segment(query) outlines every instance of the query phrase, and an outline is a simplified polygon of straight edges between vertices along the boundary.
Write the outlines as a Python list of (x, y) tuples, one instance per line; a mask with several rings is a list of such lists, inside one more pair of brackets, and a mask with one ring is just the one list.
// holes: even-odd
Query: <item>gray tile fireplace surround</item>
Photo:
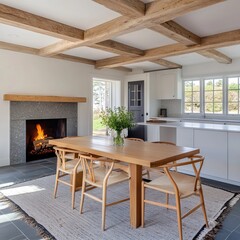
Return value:
[(10, 105), (10, 165), (12, 165), (26, 162), (26, 120), (41, 119), (46, 119), (67, 118), (67, 136), (77, 136), (77, 103), (69, 103), (47, 102), (11, 102)]

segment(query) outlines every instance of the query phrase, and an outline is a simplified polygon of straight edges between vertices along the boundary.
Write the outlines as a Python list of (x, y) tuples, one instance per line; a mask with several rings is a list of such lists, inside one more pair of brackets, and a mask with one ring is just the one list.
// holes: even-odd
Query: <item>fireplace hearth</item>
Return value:
[(67, 136), (66, 131), (66, 119), (39, 119), (35, 120), (26, 120), (26, 160), (27, 162), (35, 160), (43, 159), (55, 156), (55, 153), (53, 147), (49, 142), (50, 139), (61, 138), (65, 137)]

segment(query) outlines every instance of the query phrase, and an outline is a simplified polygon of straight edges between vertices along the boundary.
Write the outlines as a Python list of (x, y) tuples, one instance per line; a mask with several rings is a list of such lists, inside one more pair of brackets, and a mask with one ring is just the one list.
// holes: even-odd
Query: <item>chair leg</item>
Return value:
[(58, 187), (58, 183), (59, 173), (61, 171), (57, 170), (56, 173), (55, 187), (54, 190), (54, 198), (56, 198), (56, 195)]
[(201, 187), (199, 191), (200, 196), (200, 200), (202, 205), (202, 209), (204, 217), (206, 224), (207, 229), (209, 227), (208, 222), (206, 211), (204, 199), (202, 189)]
[(85, 196), (84, 192), (85, 193), (86, 184), (84, 179), (83, 178), (82, 189), (81, 193), (80, 208), (80, 214), (82, 214), (83, 206)]
[(181, 210), (180, 197), (176, 195), (176, 199), (177, 215), (178, 224), (179, 238), (181, 240), (183, 240), (182, 229), (182, 225)]
[[(166, 193), (166, 202), (167, 206), (169, 203), (169, 195), (170, 194)], [(168, 207), (166, 208), (169, 209)]]
[(72, 209), (74, 209), (74, 204), (75, 206), (74, 202), (75, 204), (75, 196), (76, 182), (76, 173), (73, 173), (72, 180), (72, 187), (71, 185), (72, 191)]
[(142, 207), (141, 211), (142, 209), (141, 214), (141, 226), (144, 227), (144, 215), (145, 211), (144, 213), (145, 209), (145, 204), (144, 199), (145, 201), (145, 190), (144, 183), (142, 180), (142, 189), (141, 204), (141, 209)]
[(105, 229), (105, 223), (106, 209), (106, 186), (103, 186), (102, 199), (102, 231), (106, 230)]
[(147, 171), (147, 176), (149, 180), (150, 178), (150, 173), (148, 169)]

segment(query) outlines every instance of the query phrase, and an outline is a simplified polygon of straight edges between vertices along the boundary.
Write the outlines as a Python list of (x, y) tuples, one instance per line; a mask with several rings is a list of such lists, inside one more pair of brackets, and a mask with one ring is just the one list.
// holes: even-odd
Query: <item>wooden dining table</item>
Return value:
[(142, 167), (155, 167), (187, 157), (189, 157), (199, 153), (200, 149), (186, 147), (163, 144), (159, 144), (148, 142), (142, 142), (132, 141), (125, 139), (124, 146), (114, 146), (110, 137), (100, 136), (84, 136), (82, 137), (65, 137), (67, 138), (49, 140), (50, 144), (57, 146), (81, 151), (101, 156), (121, 161), (129, 164), (131, 177), (130, 180), (130, 222), (132, 227), (137, 229), (141, 224), (141, 193), (142, 171)]

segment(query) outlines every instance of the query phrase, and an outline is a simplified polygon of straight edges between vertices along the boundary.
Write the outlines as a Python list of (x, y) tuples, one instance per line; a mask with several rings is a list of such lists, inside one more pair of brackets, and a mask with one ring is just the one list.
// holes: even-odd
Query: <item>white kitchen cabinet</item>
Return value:
[(234, 181), (240, 182), (240, 133), (229, 132), (228, 135), (228, 179)]
[[(193, 147), (194, 132), (192, 128), (177, 128), (176, 138), (176, 142), (177, 146), (192, 147)], [(189, 173), (193, 173), (193, 167), (189, 165), (187, 166), (183, 166), (177, 170), (182, 171), (180, 170), (187, 171)], [(186, 160), (185, 158), (183, 161)]]
[(167, 127), (161, 126), (160, 129), (160, 141), (167, 142), (177, 143), (176, 142), (176, 128)]
[(227, 136), (227, 132), (222, 131), (200, 130), (194, 130), (194, 147), (199, 148), (200, 150), (200, 154), (204, 156), (205, 158), (203, 165), (203, 167), (201, 173), (207, 175), (224, 179), (227, 179), (228, 175), (227, 170), (228, 169), (227, 152), (228, 143)]
[(150, 142), (159, 141), (160, 139), (160, 127), (156, 125), (148, 125), (147, 128), (147, 141)]
[(157, 99), (181, 99), (182, 97), (182, 87), (181, 74), (181, 70), (179, 69), (176, 69), (172, 70), (160, 71), (156, 73), (157, 75), (156, 94)]

